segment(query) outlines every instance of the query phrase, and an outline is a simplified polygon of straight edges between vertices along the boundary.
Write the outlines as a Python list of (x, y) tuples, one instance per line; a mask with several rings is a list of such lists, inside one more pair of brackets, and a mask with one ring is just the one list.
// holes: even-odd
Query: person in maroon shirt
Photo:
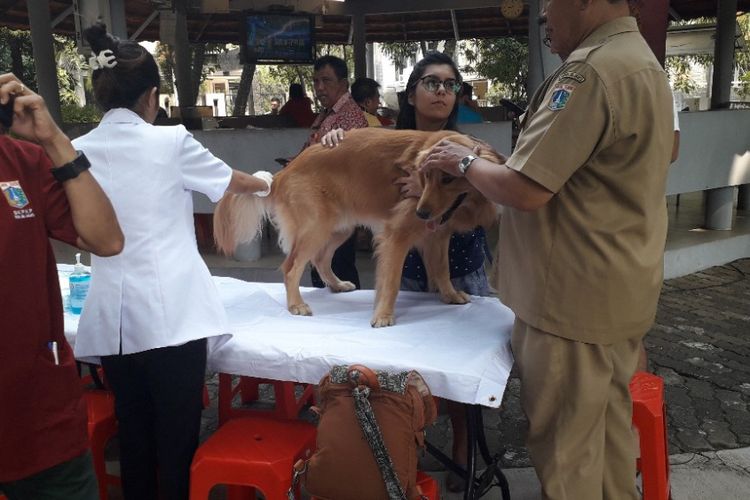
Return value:
[(298, 83), (292, 83), (289, 88), (289, 100), (284, 104), (279, 112), (279, 115), (289, 115), (297, 126), (307, 128), (311, 126), (314, 121), (316, 116), (312, 109), (312, 101), (305, 94), (303, 86)]
[(79, 155), (52, 119), (42, 98), (28, 89), (12, 74), (0, 75), (0, 106), (12, 101), (13, 121), (10, 130), (17, 136), (33, 141), (39, 145), (8, 137), (3, 129), (0, 135), (0, 267), (0, 303), (5, 316), (0, 334), (0, 489), (10, 500), (25, 499), (93, 500), (98, 498), (98, 490), (88, 447), (86, 407), (71, 348), (65, 340), (62, 303), (54, 255), (49, 241), (51, 237), (102, 256), (115, 255), (123, 249), (124, 239), (110, 202), (87, 168), (87, 160)]

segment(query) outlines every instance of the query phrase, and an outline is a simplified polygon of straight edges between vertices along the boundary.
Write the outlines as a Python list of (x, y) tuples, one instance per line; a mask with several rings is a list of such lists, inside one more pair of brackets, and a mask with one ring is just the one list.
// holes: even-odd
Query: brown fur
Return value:
[[(226, 195), (214, 212), (214, 231), (218, 248), (225, 253), (232, 253), (237, 243), (249, 241), (255, 237), (264, 216), (270, 214), (280, 233), (280, 243), (287, 257), (282, 265), (289, 312), (298, 315), (311, 315), (311, 311), (300, 295), (299, 284), (307, 262), (312, 262), (333, 292), (352, 291), (354, 284), (339, 280), (331, 269), (331, 259), (336, 248), (348, 238), (357, 225), (370, 226), (377, 235), (376, 304), (371, 324), (375, 327), (394, 325), (394, 306), (406, 254), (413, 247), (420, 249), (432, 287), (437, 289), (443, 302), (462, 304), (469, 301), (467, 294), (455, 290), (450, 281), (448, 258), (449, 239), (452, 233), (469, 231), (480, 225), (489, 226), (496, 217), (496, 208), (464, 178), (458, 178), (436, 171), (422, 177), (424, 189), (420, 199), (402, 199), (399, 186), (393, 183), (407, 171), (414, 170), (431, 147), (444, 138), (472, 147), (481, 145), (479, 156), (498, 162), (499, 158), (490, 148), (466, 136), (451, 131), (427, 132), (368, 128), (348, 131), (344, 141), (336, 148), (328, 149), (318, 145), (308, 148), (274, 177), (271, 194), (266, 198), (244, 195)], [(463, 192), (467, 195), (446, 223), (431, 231), (428, 227), (428, 221), (434, 226)], [(428, 219), (418, 218), (417, 211)]]

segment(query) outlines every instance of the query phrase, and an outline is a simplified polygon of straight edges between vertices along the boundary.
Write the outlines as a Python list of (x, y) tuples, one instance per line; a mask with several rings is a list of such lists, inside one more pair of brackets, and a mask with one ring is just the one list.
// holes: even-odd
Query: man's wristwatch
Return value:
[(75, 159), (59, 167), (50, 169), (53, 176), (58, 182), (62, 183), (66, 181), (77, 177), (82, 172), (90, 168), (91, 164), (85, 155), (82, 151), (77, 151), (77, 155)]
[(466, 175), (466, 173), (469, 167), (472, 163), (474, 161), (478, 158), (477, 157), (473, 155), (468, 155), (464, 157), (459, 161), (458, 167), (462, 175)]

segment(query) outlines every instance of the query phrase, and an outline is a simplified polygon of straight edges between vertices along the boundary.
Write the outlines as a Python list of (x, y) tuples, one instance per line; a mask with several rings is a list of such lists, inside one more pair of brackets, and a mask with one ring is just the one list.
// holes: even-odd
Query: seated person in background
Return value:
[(289, 100), (283, 105), (279, 111), (278, 115), (287, 115), (292, 118), (297, 127), (302, 127), (307, 128), (311, 126), (315, 119), (315, 114), (312, 109), (312, 100), (306, 96), (303, 86), (298, 83), (292, 83), (289, 88)]
[(477, 109), (478, 109), (477, 103), (472, 99), (473, 93), (473, 88), (468, 82), (462, 82), (461, 91), (459, 95), (459, 99), (457, 123), (482, 123), (483, 120)]
[(370, 127), (378, 127), (382, 126), (376, 115), (380, 100), (380, 94), (379, 92), (380, 84), (371, 78), (361, 77), (355, 80), (351, 87), (351, 96), (363, 111)]
[(278, 115), (279, 113), (279, 109), (281, 105), (280, 99), (276, 97), (272, 97), (270, 101), (271, 107), (270, 114), (273, 115)]
[(379, 92), (380, 84), (372, 78), (361, 77), (356, 79), (351, 88), (351, 93), (353, 98), (363, 111), (368, 122), (369, 126), (375, 127), (392, 125), (393, 121), (387, 118), (379, 116), (377, 113), (379, 106), (381, 97)]

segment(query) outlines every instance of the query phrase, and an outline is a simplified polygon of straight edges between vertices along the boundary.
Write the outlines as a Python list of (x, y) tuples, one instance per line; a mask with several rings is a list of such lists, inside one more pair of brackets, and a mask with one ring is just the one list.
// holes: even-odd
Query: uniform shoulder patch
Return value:
[(573, 80), (579, 83), (582, 83), (587, 79), (582, 75), (573, 71), (565, 71), (559, 76), (558, 81), (561, 81), (567, 79)]
[(548, 107), (551, 111), (558, 111), (565, 108), (572, 93), (576, 87), (573, 85), (558, 83), (552, 90), (552, 92)]
[(11, 207), (20, 209), (28, 205), (28, 199), (18, 180), (13, 180), (15, 181), (0, 182), (0, 187), (8, 203)]

